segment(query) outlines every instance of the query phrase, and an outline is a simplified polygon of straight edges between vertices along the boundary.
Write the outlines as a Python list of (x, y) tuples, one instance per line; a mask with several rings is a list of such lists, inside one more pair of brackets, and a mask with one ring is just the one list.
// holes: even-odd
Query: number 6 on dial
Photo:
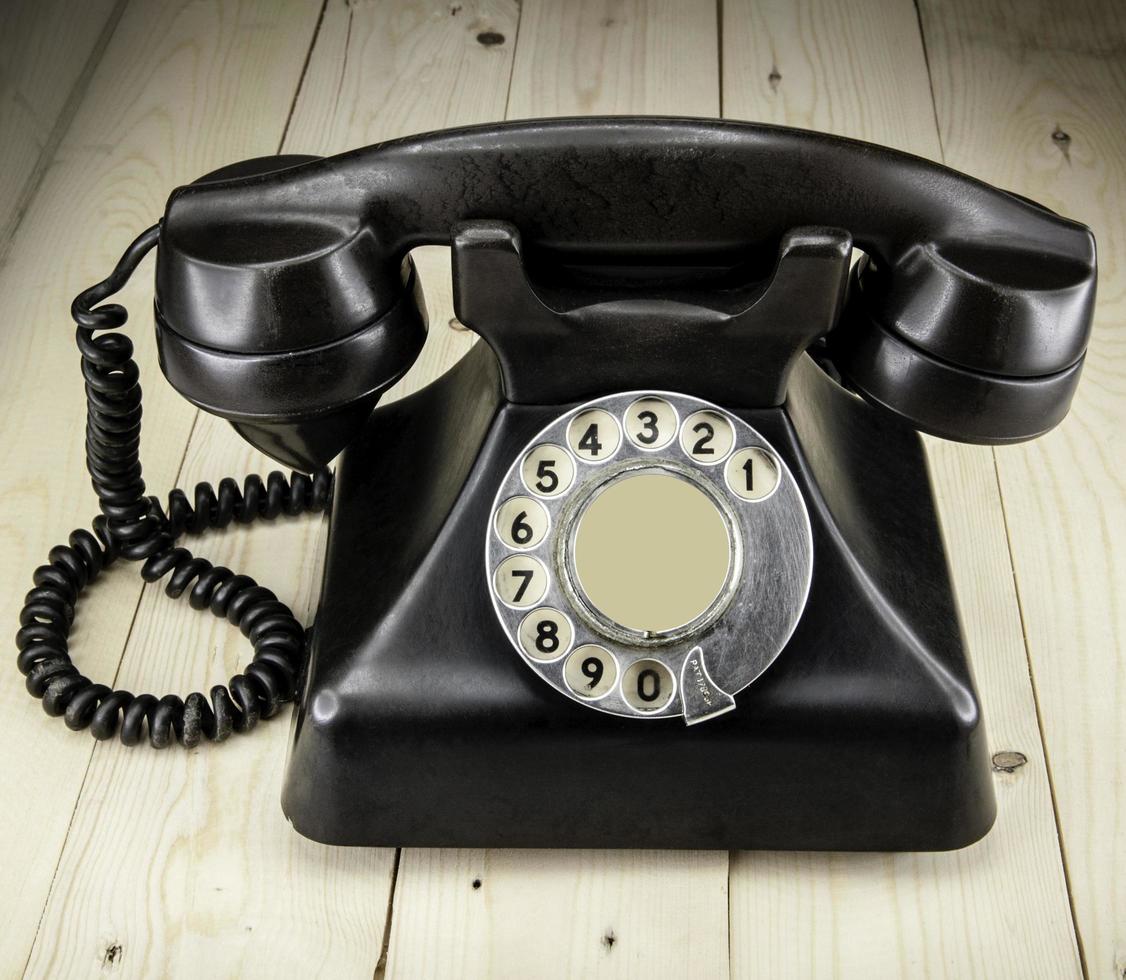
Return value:
[(549, 528), (549, 519), (547, 511), (537, 500), (526, 496), (517, 496), (509, 499), (498, 508), (494, 525), (497, 536), (508, 547), (521, 550), (534, 548), (542, 542)]

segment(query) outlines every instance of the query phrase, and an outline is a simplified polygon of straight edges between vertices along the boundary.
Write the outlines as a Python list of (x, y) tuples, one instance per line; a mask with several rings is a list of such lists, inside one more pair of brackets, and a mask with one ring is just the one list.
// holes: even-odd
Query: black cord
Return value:
[[(186, 747), (196, 746), (203, 737), (216, 741), (250, 729), (294, 698), (306, 655), (304, 630), (289, 608), (249, 577), (195, 556), (175, 543), (179, 535), (288, 515), (326, 510), (333, 482), (327, 468), (312, 475), (271, 473), (265, 483), (257, 476), (246, 477), (241, 489), (235, 479), (222, 479), (217, 490), (205, 482), (195, 486), (194, 505), (180, 488), (170, 492), (166, 512), (155, 497), (146, 496), (139, 453), (142, 408), (139, 373), (130, 339), (121, 333), (94, 334), (123, 327), (128, 314), (120, 304), (95, 305), (122, 289), (143, 257), (158, 243), (160, 225), (145, 230), (128, 248), (109, 277), (79, 294), (72, 305), (87, 400), (86, 463), (101, 509), (91, 532), (80, 528), (48, 553), (49, 564), (37, 568), (20, 617), (18, 664), (30, 692), (51, 716), (63, 715), (71, 730), (89, 728), (95, 739), (109, 739), (118, 733), (126, 746), (140, 743), (146, 728), (153, 747), (166, 748), (173, 736)], [(81, 591), (119, 557), (144, 563), (140, 572), (147, 583), (171, 574), (164, 591), (176, 599), (189, 589), (189, 603), (235, 623), (253, 643), (254, 657), (245, 672), (210, 690), (210, 701), (197, 691), (182, 699), (175, 695), (134, 694), (89, 681), (73, 664), (68, 653), (68, 637)]]

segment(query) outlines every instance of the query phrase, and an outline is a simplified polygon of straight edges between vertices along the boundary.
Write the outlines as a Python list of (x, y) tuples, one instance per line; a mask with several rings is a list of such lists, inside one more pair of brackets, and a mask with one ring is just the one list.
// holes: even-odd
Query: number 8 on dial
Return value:
[(557, 660), (568, 652), (573, 641), (573, 628), (570, 621), (561, 611), (548, 607), (542, 607), (527, 615), (521, 622), (518, 633), (520, 645), (526, 654), (534, 660), (543, 661)]

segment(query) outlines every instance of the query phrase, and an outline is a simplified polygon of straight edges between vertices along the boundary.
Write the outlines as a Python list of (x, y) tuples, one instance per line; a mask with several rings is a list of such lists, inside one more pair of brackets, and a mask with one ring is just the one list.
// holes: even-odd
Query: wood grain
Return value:
[(401, 977), (567, 978), (586, 977), (727, 977), (726, 917), (728, 860), (726, 852), (692, 851), (429, 850), (404, 848), (398, 877), (387, 976)]
[[(869, 855), (740, 853), (733, 858), (731, 880), (732, 962), (734, 975), (935, 976), (1066, 976), (1080, 973), (1042, 750), (1005, 537), (1004, 518), (990, 450), (927, 440), (927, 448), (965, 632), (978, 681), (992, 751), (1017, 750), (1029, 761), (1011, 774), (996, 774), (999, 818), (985, 840), (963, 851), (946, 854)], [(891, 145), (941, 160), (924, 54), (912, 3), (865, 0), (758, 3), (747, 0), (726, 0), (724, 7), (724, 114), (811, 127)]]
[[(65, 935), (61, 949), (40, 940), (30, 967), (34, 975), (79, 972), (84, 950), (120, 945), (126, 975), (185, 974), (205, 960), (213, 973), (235, 977), (273, 975), (277, 969), (297, 975), (370, 976), (381, 957), (394, 858), (393, 850), (328, 848), (301, 839), (284, 820), (279, 801), (289, 727), (279, 719), (248, 738), (188, 752), (133, 753), (113, 744), (97, 747), (56, 878), (67, 886), (51, 895), (39, 936)], [(516, 8), (506, 0), (462, 5), (455, 15), (447, 3), (350, 4), (332, 0), (325, 10), (287, 131), (284, 151), (326, 154), (423, 129), (475, 121), (506, 97), (511, 55), (477, 43), (476, 34), (491, 28), (516, 34)], [(239, 632), (149, 589), (141, 602), (120, 669), (135, 689), (188, 691), (224, 681), (248, 660), (249, 648)], [(306, 520), (221, 535), (200, 543), (197, 551), (268, 584), (307, 623), (315, 605), (323, 524)], [(277, 465), (251, 449), (222, 421), (199, 415), (178, 482), (186, 486), (229, 473), (266, 472)], [(465, 349), (466, 335), (453, 333), (443, 322), (437, 324), (426, 355), (433, 360), (451, 341)]]
[[(624, 977), (721, 976), (727, 974), (727, 855), (723, 852), (426, 850), (404, 849), (398, 874), (386, 973), (390, 977)], [(657, 112), (714, 115), (718, 110), (716, 21), (710, 6), (636, 1), (563, 3), (523, 0), (508, 109), (510, 118), (593, 113)]]
[[(68, 309), (75, 292), (106, 275), (130, 239), (159, 216), (169, 189), (227, 161), (276, 150), (320, 9), (309, 4), (243, 0), (185, 5), (177, 0), (132, 4), (122, 18), (0, 270), (0, 293), (5, 299), (4, 356), (0, 360), (0, 435), (8, 463), (1, 477), (5, 549), (0, 557), (0, 619), (13, 627), (33, 570), (73, 527), (86, 526), (96, 507), (83, 466), (83, 398)], [(0, 895), (0, 973), (18, 973), (27, 960), (93, 748), (92, 740), (46, 718), (27, 694), (16, 670), (0, 672), (0, 762), (7, 786), (0, 803), (0, 859), (5, 887)], [(150, 324), (150, 264), (122, 296), (137, 315), (133, 331), (146, 390), (145, 471), (154, 489), (173, 485), (194, 413), (159, 377)], [(113, 680), (142, 588), (136, 570), (121, 569), (100, 580), (79, 610), (73, 646), (77, 663), (94, 678)], [(88, 893), (73, 921), (40, 934), (40, 964), (56, 950), (84, 965), (98, 962), (99, 914)], [(158, 829), (166, 815), (135, 806), (149, 797), (142, 793), (122, 805), (123, 814)], [(68, 948), (58, 938), (77, 926), (90, 926), (90, 941)], [(121, 682), (136, 689), (150, 679), (126, 671)], [(62, 878), (55, 898), (60, 902), (73, 883)]]
[(617, 114), (672, 114), (714, 116), (719, 112), (718, 73), (718, 29), (715, 10), (705, 3), (683, 3), (676, 0), (574, 0), (560, 4), (533, 0), (522, 5), (520, 34), (507, 113), (509, 119), (574, 115)]
[(98, 59), (123, 5), (119, 0), (87, 0), (79, 5), (67, 0), (9, 0), (0, 6), (0, 150), (0, 257), (5, 251), (18, 218), (66, 126), (75, 103), (81, 97), (84, 78)]
[(996, 451), (1022, 614), (1054, 787), (1078, 928), (1089, 976), (1120, 980), (1126, 973), (1126, 689), (1122, 667), (1126, 636), (1126, 567), (1119, 547), (1126, 528), (1126, 443), (1123, 436), (1126, 395), (1126, 12), (1120, 4), (1086, 2), (1061, 6), (1045, 2), (998, 4), (985, 19), (974, 3), (921, 3), (943, 146), (947, 161), (1091, 225), (1098, 241), (1100, 272), (1094, 331), (1073, 411), (1058, 429), (1039, 441)]

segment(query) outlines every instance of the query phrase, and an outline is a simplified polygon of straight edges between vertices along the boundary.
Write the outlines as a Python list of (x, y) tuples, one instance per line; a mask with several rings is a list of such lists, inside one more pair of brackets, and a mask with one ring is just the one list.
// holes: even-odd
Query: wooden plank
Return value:
[[(83, 395), (68, 309), (78, 289), (105, 277), (130, 239), (159, 216), (169, 189), (232, 159), (276, 151), (320, 11), (315, 3), (238, 0), (186, 5), (176, 0), (135, 3), (125, 12), (18, 233), (0, 276), (6, 311), (0, 374), (0, 437), (9, 463), (0, 479), (5, 505), (5, 547), (0, 555), (0, 619), (12, 629), (33, 568), (46, 559), (48, 548), (97, 512), (83, 463)], [(59, 721), (47, 720), (26, 693), (10, 661), (0, 686), (0, 761), (6, 788), (0, 808), (0, 859), (5, 886), (0, 895), (0, 973), (19, 973), (27, 959), (94, 745), (89, 736), (72, 734)], [(147, 387), (145, 461), (152, 488), (172, 485), (195, 413), (159, 379), (151, 328), (151, 265), (147, 265), (122, 297), (136, 315), (133, 334)], [(136, 570), (121, 570), (101, 579), (79, 611), (75, 636), (75, 659), (91, 677), (113, 679), (142, 588)], [(81, 973), (100, 960), (96, 939), (67, 949), (68, 927), (41, 935), (40, 955), (75, 956)], [(160, 827), (165, 816), (135, 799), (125, 804), (125, 819)], [(115, 913), (108, 902), (103, 909), (83, 908), (83, 925)], [(127, 673), (121, 681), (133, 687), (147, 678)], [(60, 898), (71, 884), (63, 877), (55, 894)]]
[(1019, 596), (1053, 783), (1078, 930), (1090, 977), (1121, 979), (1126, 973), (1126, 689), (1122, 668), (1126, 636), (1126, 569), (1119, 550), (1126, 525), (1126, 477), (1123, 420), (1126, 415), (1126, 108), (1126, 11), (1121, 4), (1088, 1), (1064, 6), (1043, 2), (1000, 6), (984, 20), (977, 5), (967, 2), (920, 4), (946, 160), (1091, 225), (1098, 239), (1100, 276), (1094, 333), (1072, 413), (1057, 430), (1037, 442), (996, 450)]
[[(326, 848), (301, 839), (284, 820), (278, 803), (289, 726), (276, 720), (251, 737), (186, 753), (176, 750), (161, 755), (100, 745), (78, 806), (31, 966), (36, 975), (77, 973), (87, 950), (121, 945), (127, 970), (139, 976), (188, 973), (202, 962), (212, 971), (235, 977), (274, 975), (277, 969), (301, 975), (370, 976), (381, 956), (394, 860), (393, 850)], [(412, 131), (474, 121), (504, 105), (512, 53), (477, 43), (476, 34), (492, 28), (515, 36), (517, 10), (509, 0), (454, 5), (410, 2), (379, 5), (330, 4), (325, 12), (286, 134), (285, 151), (330, 153)], [(144, 595), (120, 670), (136, 688), (186, 692), (225, 680), (249, 659), (246, 642), (237, 631), (149, 589)], [(267, 529), (227, 532), (200, 544), (198, 552), (260, 578), (308, 622), (315, 604), (323, 526), (305, 519)], [(228, 473), (266, 472), (277, 465), (252, 450), (221, 421), (201, 414), (196, 423), (179, 483), (187, 486)], [(436, 360), (451, 342), (464, 349), (468, 337), (448, 330), (448, 284), (438, 292), (439, 320), (426, 353)]]
[(387, 973), (391, 977), (585, 978), (592, 977), (727, 977), (727, 853), (711, 851), (688, 851), (404, 849), (397, 881)]
[[(1029, 762), (1011, 774), (997, 774), (999, 821), (983, 842), (955, 853), (884, 855), (743, 853), (733, 857), (731, 878), (732, 966), (735, 975), (930, 976), (1065, 976), (1079, 973), (1047, 777), (1023, 644), (991, 451), (928, 440), (928, 451), (956, 587), (993, 751), (1018, 750)], [(724, 114), (808, 127), (875, 141), (941, 160), (917, 15), (911, 2), (804, 0), (797, 4), (726, 0), (724, 7)]]
[(9, 0), (0, 7), (0, 131), (4, 137), (0, 144), (0, 256), (4, 251), (18, 217), (65, 128), (84, 82), (96, 63), (124, 4), (118, 0), (87, 0), (79, 5), (67, 0)]
[[(400, 860), (386, 973), (391, 977), (510, 977), (715, 976), (727, 974), (727, 856), (724, 852), (427, 850), (405, 849)], [(523, 0), (508, 109), (509, 118), (595, 113), (663, 112), (714, 116), (718, 110), (716, 21), (712, 5), (605, 0), (563, 4)]]

